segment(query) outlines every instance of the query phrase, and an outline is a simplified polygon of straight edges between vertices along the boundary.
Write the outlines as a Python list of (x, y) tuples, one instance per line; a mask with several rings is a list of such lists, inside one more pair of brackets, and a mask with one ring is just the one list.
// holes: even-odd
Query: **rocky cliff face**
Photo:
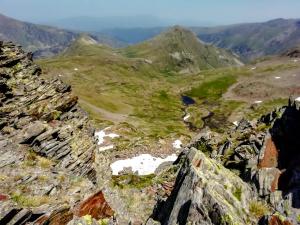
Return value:
[(104, 197), (102, 192), (98, 192), (96, 183), (97, 179), (95, 167), (95, 156), (96, 142), (93, 137), (94, 130), (90, 124), (86, 114), (78, 105), (76, 96), (72, 95), (70, 86), (63, 83), (59, 80), (45, 80), (39, 77), (41, 69), (32, 62), (32, 55), (24, 53), (20, 48), (10, 43), (0, 42), (0, 170), (0, 224), (23, 224), (27, 223), (40, 224), (66, 224), (75, 216), (81, 217), (87, 215), (92, 215), (92, 219), (101, 219), (113, 216), (113, 211), (109, 206)]
[(259, 224), (263, 225), (284, 224), (299, 224), (300, 213), (299, 194), (300, 186), (299, 165), (300, 161), (299, 152), (300, 103), (296, 101), (290, 101), (289, 105), (264, 116), (257, 122), (241, 121), (237, 127), (222, 135), (207, 130), (198, 135), (187, 149), (183, 156), (184, 160), (171, 196), (166, 200), (161, 200), (153, 214), (153, 218), (164, 224)]

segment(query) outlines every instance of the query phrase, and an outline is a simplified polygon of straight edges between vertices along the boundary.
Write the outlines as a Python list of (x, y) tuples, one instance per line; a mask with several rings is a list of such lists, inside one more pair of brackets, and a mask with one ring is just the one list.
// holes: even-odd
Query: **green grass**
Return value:
[(227, 74), (223, 76), (211, 81), (201, 83), (198, 87), (194, 87), (189, 91), (186, 94), (191, 97), (195, 97), (200, 99), (211, 100), (216, 100), (220, 98), (227, 90), (230, 86), (236, 82), (236, 77), (232, 75)]
[(155, 175), (152, 175), (140, 176), (132, 174), (127, 174), (129, 175), (125, 175), (113, 176), (112, 178), (112, 182), (113, 186), (116, 186), (123, 189), (126, 188), (133, 188), (142, 189), (144, 188), (152, 185)]
[(288, 99), (275, 99), (273, 100), (269, 100), (271, 101), (264, 102), (264, 104), (259, 105), (256, 107), (252, 109), (248, 112), (246, 113), (246, 117), (250, 119), (259, 118), (263, 115), (267, 114), (271, 112), (277, 108), (278, 107), (282, 107), (283, 105), (287, 105), (288, 101)]

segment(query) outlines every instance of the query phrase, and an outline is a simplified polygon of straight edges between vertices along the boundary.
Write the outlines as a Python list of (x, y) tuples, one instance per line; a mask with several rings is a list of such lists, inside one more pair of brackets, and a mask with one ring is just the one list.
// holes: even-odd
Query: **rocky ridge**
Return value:
[[(78, 106), (77, 97), (72, 94), (70, 86), (57, 79), (53, 80), (45, 80), (40, 77), (41, 69), (32, 62), (32, 54), (28, 54), (22, 51), (21, 48), (9, 42), (0, 42), (0, 168), (1, 172), (0, 179), (0, 224), (67, 224), (75, 216), (81, 217), (87, 215), (97, 220), (111, 217), (114, 213), (96, 184), (98, 180), (96, 169), (97, 158), (95, 152), (97, 145), (93, 136), (94, 130), (89, 121), (86, 113)], [(100, 160), (103, 168), (106, 162)]]

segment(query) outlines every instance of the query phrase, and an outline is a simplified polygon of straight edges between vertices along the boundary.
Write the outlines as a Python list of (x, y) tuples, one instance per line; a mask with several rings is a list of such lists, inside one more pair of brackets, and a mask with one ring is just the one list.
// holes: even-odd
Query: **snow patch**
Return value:
[(253, 103), (257, 104), (260, 104), (264, 101), (258, 100)]
[(74, 71), (78, 71), (78, 68), (74, 68)]
[(237, 125), (238, 127), (239, 123), (238, 121), (234, 121), (233, 123), (236, 127)]
[(182, 146), (182, 142), (179, 140), (175, 140), (173, 143), (173, 148), (178, 149), (180, 149)]
[(132, 158), (121, 160), (116, 161), (110, 165), (113, 175), (117, 175), (126, 168), (131, 168), (131, 169), (133, 173), (137, 173), (139, 175), (149, 175), (154, 173), (155, 171), (162, 163), (167, 162), (173, 162), (177, 159), (177, 155), (173, 154), (165, 158), (154, 157), (149, 154), (143, 154)]
[(187, 121), (190, 117), (192, 115), (188, 114), (182, 119), (185, 121)]
[[(97, 144), (100, 145), (102, 145), (104, 142), (105, 137), (108, 137), (112, 139), (120, 137), (118, 134), (112, 133), (107, 134), (104, 132), (111, 128), (109, 127), (106, 128), (100, 131), (96, 132), (95, 133), (95, 137), (97, 138), (98, 142)], [(109, 145), (107, 146), (103, 146), (99, 148), (99, 151), (101, 152), (112, 149), (115, 147), (113, 145)]]
[(252, 67), (251, 70), (256, 70), (258, 68), (256, 67)]
[(99, 152), (101, 152), (109, 150), (114, 148), (114, 145), (107, 145), (109, 146), (104, 146), (99, 148)]
[(281, 77), (277, 77), (279, 76), (275, 77), (275, 79), (281, 79)]
[(298, 62), (298, 59), (294, 59), (293, 62), (296, 62), (294, 63)]
[(106, 136), (112, 138), (112, 139), (120, 137), (119, 135), (114, 133), (109, 133), (111, 134), (107, 134)]
[(295, 99), (295, 101), (300, 102), (300, 97), (299, 97)]

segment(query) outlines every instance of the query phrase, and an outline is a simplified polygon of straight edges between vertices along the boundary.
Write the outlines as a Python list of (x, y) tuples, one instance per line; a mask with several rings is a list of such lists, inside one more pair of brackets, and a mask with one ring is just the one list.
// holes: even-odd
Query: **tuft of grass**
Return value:
[(53, 162), (51, 160), (44, 157), (40, 156), (32, 150), (30, 150), (27, 154), (25, 159), (23, 163), (25, 166), (29, 167), (38, 166), (44, 169), (48, 169), (52, 167), (53, 166)]
[(140, 176), (132, 174), (127, 174), (129, 175), (123, 175), (113, 176), (112, 178), (112, 182), (113, 186), (116, 186), (122, 189), (127, 188), (133, 188), (142, 189), (144, 188), (152, 185), (155, 175), (150, 175)]
[(252, 201), (251, 203), (250, 201), (249, 209), (250, 213), (257, 218), (261, 218), (262, 216), (267, 215), (270, 211), (270, 210), (267, 204), (263, 202), (259, 201)]

